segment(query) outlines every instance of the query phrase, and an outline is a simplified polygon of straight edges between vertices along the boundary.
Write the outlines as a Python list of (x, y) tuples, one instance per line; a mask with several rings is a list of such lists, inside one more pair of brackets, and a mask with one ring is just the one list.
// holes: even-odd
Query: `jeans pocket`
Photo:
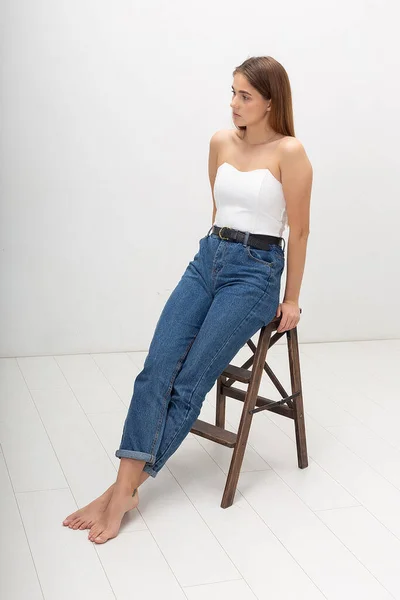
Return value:
[(274, 261), (274, 257), (271, 250), (260, 249), (252, 247), (253, 246), (246, 245), (246, 251), (249, 258), (255, 261), (265, 265), (270, 268), (272, 268)]
[(284, 268), (285, 262), (285, 252), (283, 248), (280, 245), (274, 244), (272, 247), (274, 253), (277, 258), (279, 264), (280, 263)]

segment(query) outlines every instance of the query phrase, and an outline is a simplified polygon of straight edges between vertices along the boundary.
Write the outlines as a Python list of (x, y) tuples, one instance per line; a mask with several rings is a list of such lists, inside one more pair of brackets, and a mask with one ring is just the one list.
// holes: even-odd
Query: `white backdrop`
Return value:
[(303, 142), (314, 169), (309, 243), (300, 300), (303, 313), (298, 327), (300, 342), (400, 338), (399, 299), (399, 77), (398, 7), (395, 1), (340, 0), (330, 4), (314, 0), (271, 3), (256, 1), (150, 2), (90, 0), (3, 0), (1, 4), (1, 137), (0, 160), (1, 209), (0, 242), (1, 294), (0, 353), (2, 357), (147, 350), (161, 309), (198, 248), (198, 241), (211, 226), (212, 200), (207, 170), (209, 137), (220, 128), (233, 128), (230, 106), (233, 68), (251, 55), (272, 55), (287, 69), (292, 86), (296, 136)]

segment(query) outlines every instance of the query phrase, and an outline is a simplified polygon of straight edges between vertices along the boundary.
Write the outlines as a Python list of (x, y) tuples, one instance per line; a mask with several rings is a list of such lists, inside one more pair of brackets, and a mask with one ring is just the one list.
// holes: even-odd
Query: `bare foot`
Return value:
[(84, 507), (75, 512), (70, 515), (63, 521), (63, 525), (75, 530), (78, 529), (82, 530), (90, 528), (95, 522), (97, 522), (107, 507), (112, 495), (115, 484), (114, 482), (102, 495)]
[(87, 538), (96, 543), (103, 543), (112, 538), (116, 537), (119, 531), (122, 519), (125, 513), (137, 507), (139, 502), (138, 489), (136, 489), (134, 496), (129, 492), (115, 486), (110, 500), (107, 507), (101, 516), (91, 528)]

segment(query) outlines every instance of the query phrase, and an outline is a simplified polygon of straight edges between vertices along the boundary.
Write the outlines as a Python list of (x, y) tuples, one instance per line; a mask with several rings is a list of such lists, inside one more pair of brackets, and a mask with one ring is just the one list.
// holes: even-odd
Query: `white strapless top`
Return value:
[(218, 168), (214, 184), (214, 196), (217, 209), (215, 217), (214, 224), (221, 227), (225, 226), (244, 231), (281, 237), (287, 225), (286, 204), (281, 183), (274, 177), (269, 169), (257, 169), (249, 171), (240, 171), (229, 163), (225, 162)]

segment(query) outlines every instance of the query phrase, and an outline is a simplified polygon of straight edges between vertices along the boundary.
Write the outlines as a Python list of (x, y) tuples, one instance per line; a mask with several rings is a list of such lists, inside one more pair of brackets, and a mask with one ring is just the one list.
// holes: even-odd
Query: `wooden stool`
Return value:
[[(301, 381), (298, 342), (297, 327), (280, 333), (277, 332), (282, 317), (275, 317), (269, 324), (261, 328), (258, 340), (257, 346), (252, 342), (251, 338), (246, 342), (254, 354), (240, 367), (229, 364), (217, 379), (216, 412), (216, 425), (197, 419), (190, 432), (195, 434), (234, 449), (222, 499), (221, 507), (226, 508), (232, 505), (249, 434), (253, 414), (265, 410), (270, 410), (283, 416), (294, 419), (297, 451), (298, 466), (302, 469), (308, 467), (308, 462)], [(291, 383), (291, 395), (287, 394), (283, 386), (266, 362), (267, 350), (273, 346), (283, 335), (286, 335), (288, 352)], [(237, 433), (232, 432), (225, 429), (225, 412), (227, 395), (244, 403), (243, 409)], [(283, 400), (276, 401), (261, 397), (258, 393), (261, 380), (264, 370), (281, 395)], [(249, 385), (246, 391), (232, 386), (235, 381), (243, 382)], [(271, 337), (273, 330), (277, 333)], [(247, 368), (253, 364), (251, 371)]]

